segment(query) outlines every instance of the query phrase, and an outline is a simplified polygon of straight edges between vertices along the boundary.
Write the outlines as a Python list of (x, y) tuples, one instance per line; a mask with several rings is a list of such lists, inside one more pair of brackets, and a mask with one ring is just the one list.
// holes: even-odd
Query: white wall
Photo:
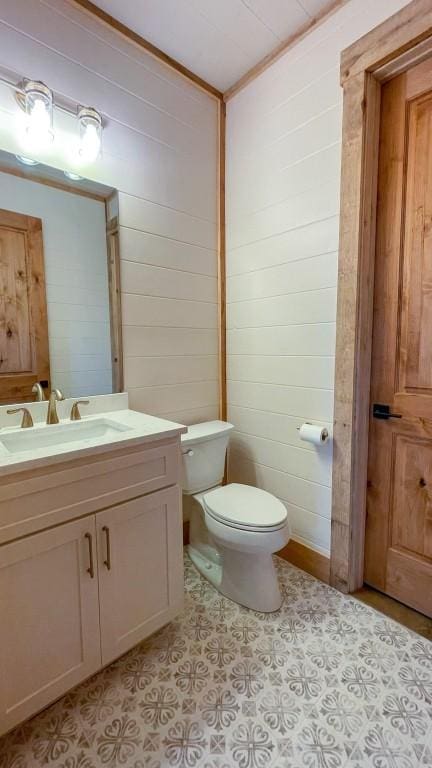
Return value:
[[(0, 66), (23, 76), (41, 79), (57, 93), (79, 104), (95, 106), (105, 115), (104, 149), (102, 158), (82, 174), (119, 190), (123, 332), (125, 360), (125, 381), (132, 407), (188, 423), (217, 416), (217, 234), (216, 230), (217, 152), (217, 102), (151, 56), (66, 0), (18, 0), (0, 3)], [(0, 86), (0, 147), (9, 151), (22, 151), (15, 132), (17, 108), (11, 91)], [(56, 122), (63, 132), (52, 157), (40, 156), (58, 167), (73, 167), (67, 156), (74, 126), (66, 116), (56, 113)]]
[(107, 263), (105, 206), (102, 202), (69, 193), (4, 173), (0, 173), (0, 207), (42, 219), (48, 320), (51, 375), (53, 386), (60, 387), (66, 397), (112, 393), (112, 381)]
[(334, 365), (342, 109), (342, 93), (339, 83), (340, 51), (406, 4), (406, 0), (352, 0), (227, 103), (227, 213), (228, 387), (229, 419), (235, 426), (229, 465), (230, 481), (250, 482), (278, 495), (286, 505), (292, 521), (294, 538), (328, 555), (330, 547), (331, 479), (331, 445), (318, 450), (299, 440), (296, 428), (305, 420), (331, 427), (333, 415)]

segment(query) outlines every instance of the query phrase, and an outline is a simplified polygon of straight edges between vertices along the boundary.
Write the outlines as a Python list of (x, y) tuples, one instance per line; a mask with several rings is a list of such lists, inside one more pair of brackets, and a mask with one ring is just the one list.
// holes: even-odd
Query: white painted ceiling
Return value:
[(95, 0), (96, 5), (155, 45), (221, 91), (225, 91), (265, 56), (327, 6), (331, 5), (330, 0)]

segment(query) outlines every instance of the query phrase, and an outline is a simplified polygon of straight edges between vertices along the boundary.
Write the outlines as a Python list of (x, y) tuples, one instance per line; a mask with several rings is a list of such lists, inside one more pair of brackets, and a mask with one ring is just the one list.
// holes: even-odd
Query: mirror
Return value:
[(40, 383), (45, 399), (53, 387), (59, 388), (65, 397), (77, 397), (122, 391), (118, 221), (118, 195), (114, 189), (78, 177), (69, 179), (62, 171), (40, 164), (29, 165), (6, 152), (0, 151), (0, 403), (17, 403), (41, 399), (41, 389), (33, 385)]

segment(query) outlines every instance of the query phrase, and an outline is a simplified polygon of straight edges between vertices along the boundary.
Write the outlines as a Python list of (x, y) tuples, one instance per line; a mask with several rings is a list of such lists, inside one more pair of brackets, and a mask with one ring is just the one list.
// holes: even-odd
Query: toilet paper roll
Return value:
[(328, 433), (327, 429), (319, 426), (307, 423), (304, 423), (300, 428), (299, 433), (300, 439), (311, 443), (318, 446), (324, 444), (328, 439)]

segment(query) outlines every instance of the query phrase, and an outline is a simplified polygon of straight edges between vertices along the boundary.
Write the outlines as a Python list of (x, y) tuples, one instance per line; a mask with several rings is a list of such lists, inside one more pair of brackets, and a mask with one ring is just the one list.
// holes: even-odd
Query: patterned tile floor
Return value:
[(0, 742), (0, 768), (121, 768), (344, 768), (408, 768), (432, 766), (432, 644), (352, 598), (346, 597), (283, 561), (277, 561), (285, 602), (279, 614), (263, 615), (242, 608), (221, 597), (196, 571), (186, 558), (186, 602), (183, 616)]

